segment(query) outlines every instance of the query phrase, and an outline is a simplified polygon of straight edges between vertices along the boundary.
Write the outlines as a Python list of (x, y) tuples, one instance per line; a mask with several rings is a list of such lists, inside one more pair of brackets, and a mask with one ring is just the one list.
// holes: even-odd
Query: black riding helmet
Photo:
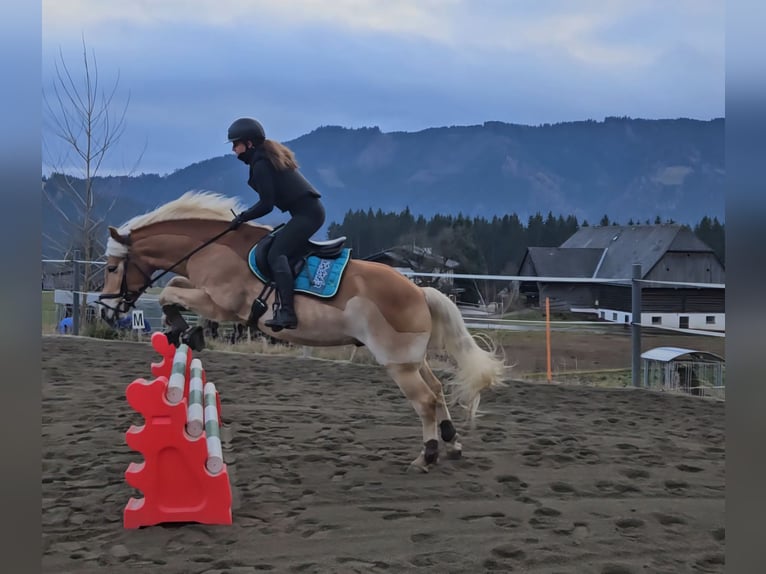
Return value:
[(229, 126), (227, 135), (229, 144), (236, 141), (251, 141), (255, 144), (265, 141), (265, 132), (263, 127), (260, 122), (252, 118), (239, 118)]

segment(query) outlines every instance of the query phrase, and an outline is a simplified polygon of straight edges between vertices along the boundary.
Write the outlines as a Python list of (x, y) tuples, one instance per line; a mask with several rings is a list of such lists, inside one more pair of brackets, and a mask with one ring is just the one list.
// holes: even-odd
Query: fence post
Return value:
[(641, 348), (641, 285), (639, 281), (642, 277), (642, 270), (640, 264), (633, 264), (632, 269), (632, 319), (631, 323), (632, 339), (632, 385), (635, 387), (639, 386), (640, 382)]
[(76, 249), (73, 253), (73, 293), (72, 316), (72, 331), (73, 335), (79, 335), (80, 317), (80, 262), (79, 264), (80, 253)]

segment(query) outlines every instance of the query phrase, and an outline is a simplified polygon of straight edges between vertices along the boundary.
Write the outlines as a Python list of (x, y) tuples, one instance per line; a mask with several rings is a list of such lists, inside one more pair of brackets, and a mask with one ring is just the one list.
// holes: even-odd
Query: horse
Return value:
[[(422, 447), (412, 466), (426, 472), (438, 461), (440, 438), (448, 458), (460, 458), (463, 449), (448, 408), (443, 386), (431, 369), (426, 355), (430, 349), (444, 349), (456, 364), (455, 374), (448, 383), (452, 404), (465, 408), (467, 421), (473, 426), (482, 391), (501, 385), (505, 367), (495, 345), (482, 348), (468, 330), (456, 305), (446, 295), (431, 287), (420, 287), (388, 265), (348, 257), (334, 295), (325, 298), (296, 290), (294, 303), (299, 322), (296, 329), (273, 332), (262, 323), (269, 318), (268, 303), (273, 303), (274, 293), (261, 298), (270, 283), (254, 272), (253, 252), (274, 233), (275, 227), (249, 222), (233, 230), (229, 228), (233, 213), (243, 209), (235, 199), (213, 192), (191, 191), (153, 210), (130, 219), (119, 227), (108, 226), (104, 287), (98, 299), (104, 307), (104, 317), (109, 321), (128, 311), (153, 282), (156, 271), (176, 273), (158, 297), (164, 310), (181, 307), (209, 320), (256, 324), (260, 330), (278, 340), (311, 347), (351, 345), (364, 346), (386, 370), (416, 411), (422, 424)], [(310, 241), (306, 252), (318, 254), (321, 261), (332, 262), (346, 238), (333, 241)]]

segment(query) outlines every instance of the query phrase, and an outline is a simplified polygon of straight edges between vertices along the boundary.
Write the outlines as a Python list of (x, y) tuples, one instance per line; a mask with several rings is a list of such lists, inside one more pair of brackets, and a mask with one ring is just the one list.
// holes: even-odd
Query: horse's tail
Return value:
[(454, 377), (449, 383), (452, 391), (453, 403), (457, 403), (466, 409), (468, 421), (473, 421), (479, 405), (481, 390), (499, 385), (504, 372), (504, 362), (496, 356), (496, 346), (490, 341), (491, 351), (481, 349), (468, 330), (456, 305), (444, 294), (432, 287), (422, 287), (432, 316), (432, 326), (431, 345), (444, 348), (457, 364), (457, 370)]

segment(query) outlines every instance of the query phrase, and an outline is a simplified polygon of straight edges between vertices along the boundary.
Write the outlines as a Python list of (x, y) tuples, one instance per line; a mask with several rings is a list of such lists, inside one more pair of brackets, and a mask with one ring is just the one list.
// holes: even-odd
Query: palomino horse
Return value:
[[(316, 346), (365, 345), (378, 362), (384, 366), (421, 418), (423, 447), (413, 465), (425, 471), (437, 461), (440, 436), (449, 458), (459, 458), (462, 448), (450, 416), (442, 385), (430, 368), (426, 358), (428, 347), (443, 347), (458, 365), (450, 385), (456, 402), (467, 410), (467, 420), (473, 421), (482, 391), (500, 383), (505, 367), (493, 350), (483, 350), (469, 333), (457, 308), (449, 298), (434, 288), (418, 286), (387, 265), (361, 260), (349, 259), (334, 297), (324, 298), (296, 292), (295, 307), (299, 322), (297, 329), (273, 333), (262, 323), (272, 315), (269, 310), (258, 319), (258, 328), (274, 337), (298, 345)], [(106, 274), (101, 300), (110, 319), (129, 309), (150, 284), (155, 271), (171, 269), (177, 274), (159, 296), (163, 309), (176, 304), (210, 320), (245, 322), (250, 318), (253, 301), (263, 293), (265, 285), (254, 273), (248, 261), (252, 247), (273, 231), (271, 227), (249, 223), (227, 233), (232, 213), (241, 209), (234, 199), (213, 193), (189, 192), (177, 199), (126, 222), (120, 229), (109, 228)]]

